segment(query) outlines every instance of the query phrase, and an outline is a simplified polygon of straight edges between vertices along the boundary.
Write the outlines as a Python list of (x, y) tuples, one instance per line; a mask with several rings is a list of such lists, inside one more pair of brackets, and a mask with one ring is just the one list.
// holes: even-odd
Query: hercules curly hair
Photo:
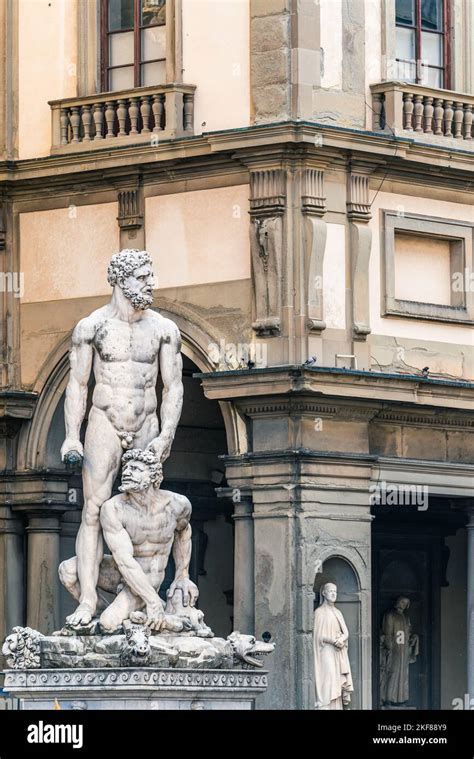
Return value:
[(126, 278), (132, 274), (138, 268), (147, 264), (152, 265), (152, 261), (149, 255), (146, 251), (135, 249), (124, 249), (112, 256), (107, 272), (107, 278), (110, 285), (122, 284)]

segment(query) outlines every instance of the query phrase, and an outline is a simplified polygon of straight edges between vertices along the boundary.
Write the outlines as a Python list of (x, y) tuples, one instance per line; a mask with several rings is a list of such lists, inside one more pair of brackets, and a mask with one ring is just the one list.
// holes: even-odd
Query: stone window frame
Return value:
[(450, 241), (451, 245), (451, 276), (456, 272), (473, 272), (473, 246), (474, 224), (458, 220), (407, 213), (402, 216), (393, 210), (381, 209), (381, 220), (382, 244), (381, 249), (382, 279), (382, 316), (391, 316), (457, 323), (474, 324), (474, 293), (470, 292), (468, 287), (459, 293), (451, 290), (451, 304), (447, 305), (395, 298), (395, 235), (397, 231), (411, 233), (420, 237), (427, 236)]

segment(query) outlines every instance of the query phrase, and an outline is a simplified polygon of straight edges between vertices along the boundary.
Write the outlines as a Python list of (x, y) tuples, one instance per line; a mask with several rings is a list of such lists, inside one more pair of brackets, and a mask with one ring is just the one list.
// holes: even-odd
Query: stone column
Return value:
[(246, 634), (254, 634), (255, 630), (254, 605), (254, 543), (253, 506), (251, 497), (245, 497), (235, 503), (233, 517), (235, 522), (234, 555), (234, 629)]
[(467, 532), (467, 692), (470, 698), (474, 698), (474, 507), (470, 507), (467, 511), (468, 515), (468, 522), (466, 526)]
[(15, 625), (24, 625), (24, 574), (23, 570), (24, 562), (24, 534), (22, 522), (11, 513), (11, 509), (7, 506), (1, 506), (0, 511), (0, 644)]
[(51, 633), (61, 627), (61, 621), (59, 617), (59, 591), (60, 583), (58, 573), (59, 560), (60, 514), (51, 508), (51, 513), (44, 513), (50, 510), (46, 506), (43, 511), (34, 510), (28, 513), (28, 524), (26, 530), (28, 536), (27, 551), (27, 625), (44, 633)]

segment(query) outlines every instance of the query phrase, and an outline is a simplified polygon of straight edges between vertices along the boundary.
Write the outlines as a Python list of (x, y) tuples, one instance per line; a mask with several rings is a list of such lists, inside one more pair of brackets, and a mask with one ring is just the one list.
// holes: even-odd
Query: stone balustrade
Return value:
[(108, 147), (112, 144), (126, 145), (138, 142), (156, 144), (162, 139), (167, 139), (194, 134), (194, 85), (169, 84), (112, 92), (108, 92), (80, 97), (49, 101), (52, 117), (52, 153), (57, 153)]
[(434, 89), (420, 85), (393, 81), (372, 85), (373, 131), (381, 130), (399, 135), (414, 136), (427, 135), (431, 138), (449, 138), (467, 141), (473, 140), (473, 120), (474, 96), (447, 90)]

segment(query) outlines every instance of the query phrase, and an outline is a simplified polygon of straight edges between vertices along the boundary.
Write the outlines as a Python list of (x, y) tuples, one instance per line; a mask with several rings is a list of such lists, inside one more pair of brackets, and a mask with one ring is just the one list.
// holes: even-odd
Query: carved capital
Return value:
[(349, 219), (367, 223), (371, 218), (371, 209), (369, 201), (369, 176), (362, 174), (350, 173), (348, 176), (347, 199), (347, 214)]
[(303, 214), (308, 215), (322, 216), (326, 210), (326, 200), (324, 190), (324, 172), (320, 169), (311, 169), (303, 169), (302, 180), (302, 188), (301, 205)]
[(270, 169), (268, 170), (256, 170), (250, 172), (250, 189), (251, 193), (250, 204), (250, 216), (279, 216), (283, 215), (286, 205), (286, 172), (281, 169)]

